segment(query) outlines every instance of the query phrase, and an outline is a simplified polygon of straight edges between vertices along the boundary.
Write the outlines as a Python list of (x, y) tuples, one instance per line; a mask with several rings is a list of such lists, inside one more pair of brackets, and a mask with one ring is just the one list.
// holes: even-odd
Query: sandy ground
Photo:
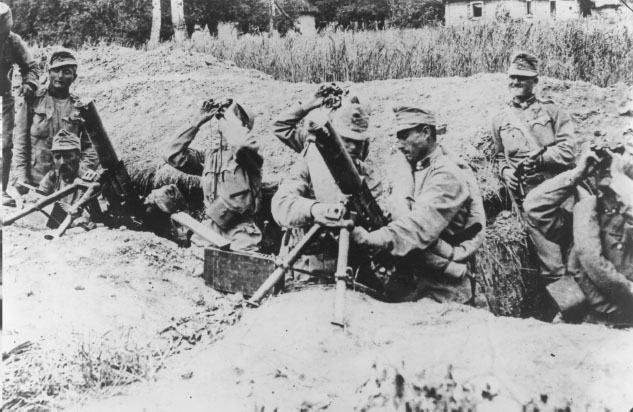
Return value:
[[(250, 410), (265, 406), (267, 410), (344, 410), (361, 409), (393, 395), (394, 372), (404, 376), (412, 388), (444, 379), (450, 366), (459, 385), (471, 385), (479, 395), (484, 387), (493, 386), (499, 395), (478, 410), (512, 411), (544, 393), (561, 402), (571, 399), (575, 410), (583, 410), (586, 404), (602, 402), (614, 411), (630, 409), (633, 404), (633, 332), (594, 326), (555, 326), (531, 320), (504, 318), (466, 307), (428, 303), (387, 305), (353, 293), (348, 294), (348, 327), (344, 332), (330, 325), (333, 295), (332, 290), (308, 290), (275, 298), (256, 310), (243, 310), (238, 298), (224, 296), (205, 286), (199, 275), (203, 263), (195, 253), (148, 233), (100, 228), (90, 232), (72, 231), (59, 240), (48, 242), (37, 219), (3, 229), (4, 353), (24, 342), (34, 342), (38, 347), (10, 357), (4, 363), (4, 396), (28, 375), (40, 376), (17, 366), (30, 356), (75, 356), (80, 348), (107, 342), (111, 351), (129, 351), (154, 345), (168, 348), (142, 381), (108, 390), (91, 388), (84, 397), (51, 394), (56, 407), (84, 411), (141, 411)], [(266, 180), (277, 181), (295, 157), (271, 135), (270, 122), (274, 116), (315, 89), (315, 85), (280, 83), (261, 73), (241, 69), (200, 54), (160, 49), (145, 54), (117, 47), (82, 51), (76, 94), (95, 99), (116, 148), (133, 173), (161, 183), (178, 175), (159, 161), (160, 141), (189, 125), (201, 99), (229, 95), (250, 105), (258, 115), (255, 132), (262, 138)], [(396, 102), (412, 102), (434, 108), (450, 129), (443, 142), (479, 167), (478, 177), (487, 196), (495, 196), (499, 187), (488, 162), (490, 117), (501, 108), (505, 99), (505, 75), (483, 74), (467, 78), (389, 80), (351, 86), (374, 107), (370, 131), (373, 150), (370, 158), (386, 171), (395, 147), (388, 135), (389, 107)], [(572, 115), (581, 141), (603, 137), (614, 142), (633, 129), (627, 109), (631, 104), (631, 88), (621, 85), (603, 89), (583, 83), (542, 79), (540, 91), (560, 102)], [(58, 368), (81, 374), (87, 365), (67, 361)], [(210, 138), (196, 140), (195, 147), (208, 147)], [(396, 410), (389, 407), (368, 410)]]

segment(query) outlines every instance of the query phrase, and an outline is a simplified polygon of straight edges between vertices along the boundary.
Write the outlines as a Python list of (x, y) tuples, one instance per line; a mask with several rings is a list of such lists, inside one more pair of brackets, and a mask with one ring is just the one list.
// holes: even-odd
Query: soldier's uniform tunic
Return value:
[(375, 232), (390, 245), (390, 254), (401, 258), (396, 274), (387, 286), (388, 292), (393, 300), (404, 301), (411, 301), (423, 298), (430, 298), (439, 302), (451, 301), (467, 303), (472, 297), (472, 285), (468, 275), (458, 279), (445, 276), (440, 269), (427, 263), (427, 250), (441, 240), (455, 246), (459, 244), (454, 241), (472, 222), (470, 204), (473, 200), (469, 187), (467, 174), (438, 147), (433, 152), (410, 168), (409, 172), (413, 178), (413, 194), (409, 212), (405, 213), (384, 227)]
[[(287, 244), (283, 244), (281, 254), (287, 252), (298, 242), (305, 232), (314, 223), (310, 211), (312, 206), (316, 203), (337, 203), (342, 199), (342, 195), (320, 153), (314, 144), (309, 144), (312, 137), (305, 129), (299, 127), (299, 123), (309, 113), (296, 104), (277, 118), (273, 125), (274, 134), (283, 142), (295, 151), (301, 153), (302, 157), (298, 159), (282, 182), (273, 198), (271, 207), (273, 216), (276, 221), (281, 227), (299, 229), (288, 232)], [(336, 245), (331, 244), (318, 248), (302, 258), (294, 267), (312, 271), (323, 271), (331, 274), (335, 271), (337, 252)], [(355, 160), (354, 162), (361, 177), (365, 179), (374, 198), (379, 199), (382, 195), (382, 185), (376, 172), (363, 161)]]
[(32, 184), (38, 184), (47, 172), (53, 168), (53, 159), (50, 151), (53, 138), (59, 130), (64, 129), (79, 136), (81, 143), (81, 163), (84, 168), (95, 170), (99, 165), (98, 157), (93, 147), (85, 127), (77, 117), (74, 103), (79, 99), (71, 94), (66, 98), (57, 98), (52, 96), (47, 89), (39, 89), (32, 103), (26, 102), (20, 107), (16, 121), (15, 146), (15, 168), (14, 179), (18, 181), (24, 180)]
[[(510, 102), (507, 107), (492, 120), (492, 131), (495, 150), (495, 157), (499, 166), (499, 174), (503, 177), (504, 169), (510, 167), (515, 169), (521, 161), (525, 159), (529, 153), (547, 147), (546, 151), (542, 154), (543, 163), (540, 171), (528, 179), (525, 189), (527, 193), (544, 181), (573, 166), (576, 152), (576, 142), (572, 123), (569, 115), (550, 100), (540, 100), (534, 97), (521, 104)], [(534, 244), (540, 263), (541, 276), (548, 280), (555, 280), (564, 274), (564, 268), (560, 248), (555, 244), (548, 241), (533, 226), (527, 225), (528, 233)]]
[(254, 222), (254, 216), (261, 208), (261, 188), (263, 159), (258, 152), (258, 144), (254, 136), (246, 133), (247, 129), (231, 131), (239, 143), (230, 147), (216, 147), (209, 153), (189, 148), (199, 129), (194, 126), (188, 128), (170, 142), (163, 157), (168, 164), (185, 173), (200, 176), (205, 202), (205, 212), (208, 219), (204, 223), (210, 225), (212, 229), (232, 241), (232, 249), (251, 251), (257, 251), (262, 238), (261, 232)]
[[(77, 173), (73, 176), (65, 179), (59, 174), (58, 170), (52, 169), (44, 176), (40, 182), (38, 190), (46, 195), (52, 194), (73, 184), (76, 178), (80, 178), (88, 183), (96, 181), (97, 173), (80, 165)], [(60, 200), (65, 203), (69, 204), (69, 205), (74, 203), (83, 196), (84, 190), (80, 189), (73, 193), (68, 195)]]
[(613, 196), (605, 195), (598, 197), (586, 195), (578, 201), (572, 210), (565, 205), (568, 199), (575, 199), (577, 182), (573, 181), (572, 171), (558, 175), (542, 184), (526, 197), (525, 206), (528, 215), (532, 221), (548, 239), (570, 249), (566, 271), (568, 276), (572, 276), (585, 296), (589, 309), (584, 315), (583, 321), (616, 325), (633, 325), (633, 225), (626, 221), (621, 211), (622, 205)]

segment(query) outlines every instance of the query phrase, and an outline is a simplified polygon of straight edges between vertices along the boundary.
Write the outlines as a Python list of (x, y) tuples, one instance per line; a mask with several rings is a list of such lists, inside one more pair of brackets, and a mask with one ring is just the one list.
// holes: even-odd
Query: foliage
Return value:
[(444, 21), (444, 6), (441, 0), (430, 0), (425, 2), (407, 2), (403, 3), (397, 2), (392, 5), (391, 10), (391, 25), (395, 27), (404, 28), (419, 28), (429, 24), (433, 24)]
[(138, 44), (148, 39), (151, 26), (151, 0), (49, 0), (45, 1), (31, 0), (13, 0), (8, 2), (13, 10), (15, 25), (14, 30), (23, 35), (28, 39), (45, 45), (58, 44), (68, 47), (76, 47), (85, 43), (94, 43), (99, 41), (118, 42), (125, 44)]
[(428, 76), (434, 77), (469, 76), (481, 72), (505, 72), (508, 63), (507, 58), (517, 49), (532, 50), (541, 60), (541, 73), (546, 76), (570, 80), (584, 80), (603, 87), (620, 81), (633, 82), (633, 32), (625, 27), (615, 29), (589, 25), (583, 20), (533, 23), (517, 22), (494, 22), (477, 25), (453, 26), (429, 26), (419, 29), (370, 31), (364, 32), (325, 32), (316, 37), (265, 38), (245, 35), (238, 39), (211, 40), (206, 49), (218, 58), (232, 60), (239, 66), (263, 71), (278, 79), (296, 82), (352, 81), (357, 82), (386, 79)]

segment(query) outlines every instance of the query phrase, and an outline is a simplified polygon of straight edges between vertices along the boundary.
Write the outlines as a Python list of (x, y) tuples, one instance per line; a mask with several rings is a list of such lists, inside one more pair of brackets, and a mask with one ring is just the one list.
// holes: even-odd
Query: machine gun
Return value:
[[(341, 212), (342, 219), (352, 221), (368, 230), (375, 230), (386, 225), (388, 221), (369, 189), (366, 182), (360, 176), (340, 137), (329, 121), (320, 124), (312, 121), (308, 129), (315, 137), (315, 143), (343, 196), (341, 207), (345, 210)], [(335, 275), (336, 285), (336, 291), (335, 314), (332, 323), (339, 326), (344, 326), (344, 297), (347, 284), (351, 283), (350, 271), (348, 264), (351, 227), (340, 227), (338, 239), (338, 257)], [(302, 254), (305, 249), (327, 228), (317, 223), (312, 227), (295, 247), (253, 295), (248, 303), (254, 306), (282, 279), (286, 271), (290, 269)], [(368, 288), (371, 294), (380, 295), (377, 291)]]
[(514, 176), (518, 179), (518, 185), (515, 200), (519, 208), (522, 209), (523, 202), (527, 194), (526, 192), (525, 185), (527, 176), (526, 173), (525, 168), (527, 161), (536, 159), (544, 153), (547, 149), (547, 147), (543, 147), (537, 151), (521, 161), (517, 166), (514, 172)]

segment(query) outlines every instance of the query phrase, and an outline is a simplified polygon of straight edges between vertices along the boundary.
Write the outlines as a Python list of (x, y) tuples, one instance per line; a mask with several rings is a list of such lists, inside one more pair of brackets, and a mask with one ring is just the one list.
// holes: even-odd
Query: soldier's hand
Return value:
[(537, 156), (539, 157), (533, 158), (529, 157), (523, 161), (524, 163), (524, 169), (527, 176), (530, 176), (535, 174), (540, 170), (543, 163), (543, 159), (542, 155)]
[(330, 227), (346, 227), (350, 228), (354, 226), (352, 220), (343, 219), (343, 215), (346, 209), (341, 204), (335, 203), (314, 203), (311, 208), (310, 211), (315, 223)]
[(515, 173), (515, 169), (514, 169), (510, 167), (507, 167), (503, 169), (503, 178), (506, 184), (512, 191), (516, 191), (518, 188), (519, 182), (517, 178), (514, 173)]
[(29, 100), (33, 98), (35, 94), (35, 90), (32, 86), (28, 84), (23, 84), (25, 85), (22, 85), (19, 92), (19, 96), (23, 96), (25, 100)]
[(592, 150), (585, 150), (581, 156), (574, 170), (577, 177), (577, 179), (583, 179), (594, 172), (595, 172), (597, 166), (601, 160)]
[(369, 249), (376, 250), (391, 250), (393, 246), (389, 240), (384, 237), (380, 231), (369, 232), (363, 228), (357, 225), (351, 233), (351, 238), (354, 243), (358, 245)]

